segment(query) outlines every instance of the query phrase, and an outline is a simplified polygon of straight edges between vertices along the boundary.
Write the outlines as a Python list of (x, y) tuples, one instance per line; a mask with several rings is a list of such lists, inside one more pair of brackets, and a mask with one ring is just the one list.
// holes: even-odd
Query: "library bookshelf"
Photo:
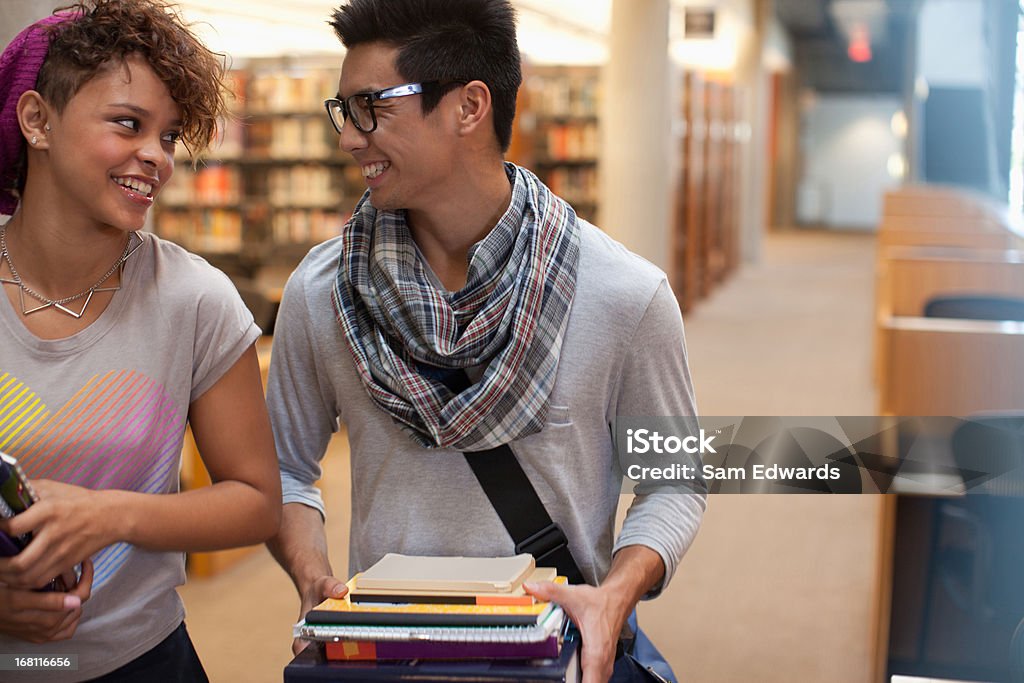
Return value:
[(595, 220), (598, 208), (598, 171), (600, 151), (599, 122), (600, 94), (600, 71), (598, 67), (564, 66), (525, 66), (524, 71), (524, 86), (520, 91), (515, 135), (507, 158), (532, 170), (554, 193), (567, 201), (582, 219)]
[(222, 128), (220, 145), (196, 166), (181, 162), (161, 199), (155, 222), (156, 233), (208, 258), (234, 276), (253, 277), (264, 264), (278, 264), (283, 259), (294, 266), (310, 247), (338, 234), (364, 188), (359, 169), (338, 149), (337, 137), (324, 112), (321, 101), (337, 92), (338, 60), (257, 60), (231, 73), (234, 96), (231, 116)]
[[(357, 167), (338, 147), (337, 137), (320, 103), (337, 91), (338, 64), (336, 58), (316, 60), (257, 60), (231, 73), (235, 96), (232, 115), (223, 128), (220, 145), (194, 168), (182, 158), (158, 205), (155, 232), (203, 256), (235, 277), (255, 278), (263, 265), (295, 265), (311, 246), (338, 235), (366, 186)], [(509, 159), (531, 169), (584, 218), (594, 221), (598, 207), (599, 123), (600, 76), (598, 67), (564, 67), (534, 66), (526, 69)]]
[(673, 214), (673, 266), (670, 273), (671, 282), (684, 312), (690, 310), (728, 276), (739, 262), (739, 228), (740, 170), (738, 161), (744, 123), (740, 115), (737, 86), (717, 81), (696, 72), (688, 71), (683, 74), (677, 115), (682, 123), (683, 132), (677, 151), (682, 162), (675, 189), (675, 208)]

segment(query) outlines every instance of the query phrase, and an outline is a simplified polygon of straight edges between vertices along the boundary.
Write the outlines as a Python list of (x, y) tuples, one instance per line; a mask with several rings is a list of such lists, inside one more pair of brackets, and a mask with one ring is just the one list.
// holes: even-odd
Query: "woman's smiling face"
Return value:
[(55, 185), (48, 194), (70, 215), (87, 216), (98, 223), (126, 230), (140, 229), (158, 193), (171, 177), (174, 169), (174, 151), (182, 125), (180, 108), (146, 61), (139, 56), (130, 55), (122, 62), (113, 62), (82, 86), (60, 114), (55, 114), (46, 139), (51, 180)]

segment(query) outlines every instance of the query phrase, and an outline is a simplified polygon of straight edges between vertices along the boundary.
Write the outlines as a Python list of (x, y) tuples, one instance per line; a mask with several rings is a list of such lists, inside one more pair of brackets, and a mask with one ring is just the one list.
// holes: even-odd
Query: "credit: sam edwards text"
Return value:
[[(831, 465), (822, 465), (817, 467), (803, 466), (789, 466), (754, 464), (750, 468), (740, 467), (724, 467), (705, 464), (700, 467), (700, 476), (707, 480), (752, 480), (837, 480), (842, 475), (838, 467)], [(635, 481), (663, 480), (668, 481), (694, 481), (697, 477), (697, 465), (675, 464), (663, 467), (649, 467), (633, 464), (626, 469), (626, 476)]]

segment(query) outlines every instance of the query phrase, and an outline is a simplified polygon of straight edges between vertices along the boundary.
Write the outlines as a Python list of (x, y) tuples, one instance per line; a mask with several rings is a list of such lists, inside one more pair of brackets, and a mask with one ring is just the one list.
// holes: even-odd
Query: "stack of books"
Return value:
[(324, 643), (324, 657), (329, 661), (462, 660), (516, 660), (557, 659), (561, 656), (567, 622), (563, 609), (554, 604), (534, 599), (523, 590), (524, 581), (565, 581), (564, 577), (556, 577), (554, 569), (535, 567), (533, 557), (527, 554), (504, 558), (426, 557), (389, 554), (364, 573), (357, 574), (347, 582), (349, 593), (342, 599), (326, 599), (295, 626), (295, 636)]

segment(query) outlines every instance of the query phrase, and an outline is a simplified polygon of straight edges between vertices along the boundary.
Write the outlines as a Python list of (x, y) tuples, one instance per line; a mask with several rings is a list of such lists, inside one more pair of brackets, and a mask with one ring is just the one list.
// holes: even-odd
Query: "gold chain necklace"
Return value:
[[(0, 254), (11, 272), (12, 278), (0, 278), (0, 283), (18, 285), (22, 315), (26, 316), (51, 307), (78, 320), (83, 316), (95, 292), (120, 291), (121, 282), (115, 287), (100, 287), (119, 269), (123, 271), (124, 262), (137, 251), (144, 241), (142, 234), (136, 230), (130, 233), (125, 249), (121, 256), (97, 282), (87, 289), (75, 295), (58, 299), (51, 299), (35, 291), (26, 285), (17, 271), (11, 259), (6, 242), (6, 226), (0, 229)], [(83, 298), (86, 298), (80, 309), (76, 311), (64, 305)], [(26, 295), (42, 304), (32, 308), (27, 308), (25, 302)]]

